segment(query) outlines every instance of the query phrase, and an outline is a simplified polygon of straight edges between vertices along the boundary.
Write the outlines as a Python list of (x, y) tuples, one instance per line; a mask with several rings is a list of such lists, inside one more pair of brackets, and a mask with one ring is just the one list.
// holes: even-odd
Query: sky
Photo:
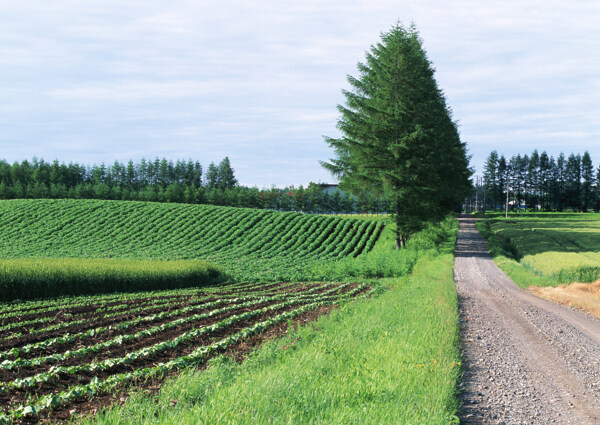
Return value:
[(205, 167), (228, 156), (241, 185), (264, 187), (336, 182), (318, 163), (333, 156), (322, 136), (338, 137), (336, 105), (345, 103), (341, 90), (349, 88), (346, 75), (357, 75), (356, 66), (370, 47), (397, 22), (417, 25), (429, 58), (435, 68), (438, 85), (444, 91), (477, 174), (492, 149), (507, 156), (545, 150), (549, 155), (590, 152), (596, 169), (600, 161), (600, 0), (504, 0), (468, 1), (306, 0), (132, 1), (0, 0), (0, 158), (11, 162), (38, 157), (47, 161), (78, 162), (86, 165), (160, 157), (198, 160)]

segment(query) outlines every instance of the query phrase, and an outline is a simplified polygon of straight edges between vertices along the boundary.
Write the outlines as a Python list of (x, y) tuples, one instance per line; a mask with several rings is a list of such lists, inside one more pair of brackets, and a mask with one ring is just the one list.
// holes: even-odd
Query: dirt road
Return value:
[(465, 373), (463, 381), (461, 424), (600, 424), (600, 321), (578, 311), (546, 301), (518, 288), (494, 263), (488, 253), (487, 244), (474, 227), (475, 219), (461, 218), (456, 251), (455, 272), (461, 319), (461, 334)]

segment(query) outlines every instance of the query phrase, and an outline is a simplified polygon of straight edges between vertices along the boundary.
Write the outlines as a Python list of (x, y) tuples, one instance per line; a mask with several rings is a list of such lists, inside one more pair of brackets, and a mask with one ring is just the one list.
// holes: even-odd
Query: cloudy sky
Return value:
[(539, 149), (552, 154), (589, 151), (596, 167), (600, 159), (600, 0), (405, 1), (401, 0), (206, 1), (111, 1), (22, 0), (0, 2), (0, 157), (9, 161), (37, 158), (89, 164), (159, 157), (199, 160), (205, 166), (228, 155), (241, 183), (262, 187), (306, 184), (310, 181), (331, 182), (332, 178), (317, 163), (332, 156), (321, 136), (336, 136), (337, 104), (344, 102), (340, 89), (347, 88), (346, 74), (356, 75), (356, 63), (364, 59), (364, 52), (397, 21), (417, 24), (440, 86), (444, 90), (478, 173), (492, 148), (507, 156)]

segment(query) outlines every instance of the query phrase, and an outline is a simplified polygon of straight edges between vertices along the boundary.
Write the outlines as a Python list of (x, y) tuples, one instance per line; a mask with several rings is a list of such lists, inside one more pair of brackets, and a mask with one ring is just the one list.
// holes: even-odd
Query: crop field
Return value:
[(375, 244), (384, 225), (384, 221), (309, 215), (300, 213), (281, 213), (273, 211), (196, 205), (90, 200), (0, 200), (0, 258), (115, 258), (177, 260), (186, 259), (203, 259), (225, 268), (230, 278), (236, 281), (281, 281), (327, 278), (317, 275), (322, 265), (369, 252)]
[(592, 282), (600, 278), (600, 214), (550, 214), (533, 216), (513, 217), (506, 219), (495, 219), (484, 222), (479, 228), (492, 240), (491, 244), (495, 246), (508, 257), (518, 260), (521, 265), (539, 278), (531, 283), (540, 286), (555, 286), (559, 284), (575, 282)]
[(244, 341), (259, 337), (271, 328), (285, 324), (291, 320), (349, 299), (367, 296), (377, 289), (367, 284), (333, 283), (290, 283), (286, 284), (237, 284), (216, 286), (202, 290), (192, 289), (64, 298), (4, 304), (0, 306), (0, 403), (4, 420), (31, 416), (34, 412), (38, 418), (68, 410), (69, 403), (94, 395), (110, 392), (132, 383), (142, 386), (173, 371), (202, 364), (217, 353), (235, 349)]
[[(211, 206), (92, 200), (0, 200), (0, 424), (77, 420), (90, 413), (101, 412), (113, 401), (159, 394), (165, 382), (178, 382), (182, 369), (201, 378), (218, 364), (257, 356), (264, 349), (281, 353), (283, 362), (292, 362), (291, 353), (306, 351), (317, 334), (328, 344), (318, 355), (348, 356), (368, 368), (369, 361), (391, 372), (424, 356), (412, 348), (424, 345), (412, 329), (408, 338), (390, 329), (404, 329), (408, 315), (404, 298), (413, 296), (404, 279), (421, 259), (443, 268), (445, 278), (435, 275), (438, 287), (425, 291), (430, 298), (414, 297), (414, 327), (434, 335), (422, 349), (429, 354), (448, 330), (441, 329), (426, 308), (451, 282), (451, 255), (441, 249), (451, 249), (458, 226), (452, 217), (413, 236), (405, 250), (394, 250), (394, 231), (386, 219), (324, 216)], [(457, 374), (455, 309), (451, 290), (443, 303), (449, 310), (450, 337), (433, 370), (414, 369), (428, 384), (416, 390), (443, 407), (435, 415), (447, 419), (456, 413), (455, 385)], [(367, 349), (375, 337), (394, 335), (394, 342), (407, 349), (404, 355), (386, 345), (376, 349), (377, 357), (385, 350), (386, 361), (352, 351), (356, 348)], [(338, 372), (342, 378), (331, 381), (342, 398), (362, 375), (354, 375), (361, 368), (350, 362)], [(379, 293), (391, 294), (396, 287), (391, 303), (399, 308), (385, 320), (375, 320)], [(335, 309), (338, 313), (322, 336), (320, 326), (305, 332), (296, 327)], [(393, 381), (394, 400), (414, 398), (411, 373), (401, 388)], [(372, 400), (374, 410), (389, 412), (387, 394)], [(419, 418), (429, 415), (431, 403), (423, 401), (417, 409)], [(364, 304), (361, 318), (346, 317), (351, 308)], [(360, 331), (342, 344), (340, 325), (347, 332)], [(367, 401), (369, 391), (356, 393), (357, 406)], [(307, 379), (322, 380), (318, 366)], [(436, 379), (441, 366), (451, 374)], [(432, 283), (417, 282), (418, 290), (429, 288)], [(267, 387), (256, 397), (270, 399)], [(225, 385), (227, 377), (219, 376), (214, 384)], [(368, 303), (347, 302), (368, 297)], [(312, 390), (300, 398), (317, 396)], [(284, 367), (296, 370), (295, 362)], [(217, 417), (227, 412), (219, 407)], [(142, 421), (131, 416), (132, 424)]]

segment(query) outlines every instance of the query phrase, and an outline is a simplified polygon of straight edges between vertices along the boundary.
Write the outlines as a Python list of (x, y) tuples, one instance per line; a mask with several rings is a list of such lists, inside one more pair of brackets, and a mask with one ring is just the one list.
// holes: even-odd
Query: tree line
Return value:
[(199, 161), (185, 160), (170, 161), (165, 158), (124, 163), (117, 161), (108, 166), (104, 164), (88, 166), (76, 163), (50, 162), (35, 158), (10, 164), (4, 160), (0, 160), (0, 199), (30, 198), (131, 200), (161, 202), (191, 203), (304, 212), (311, 213), (380, 213), (389, 210), (389, 203), (369, 192), (363, 192), (356, 197), (337, 190), (330, 195), (323, 191), (320, 184), (311, 183), (306, 187), (265, 188), (261, 189), (239, 185), (229, 159), (225, 157), (219, 164), (210, 163), (204, 175), (202, 166)]
[(484, 166), (483, 181), (478, 188), (480, 198), (484, 204), (480, 206), (488, 210), (504, 209), (508, 198), (511, 210), (516, 207), (546, 211), (581, 211), (600, 210), (600, 167), (595, 171), (588, 150), (583, 155), (571, 153), (568, 157), (562, 152), (555, 158), (544, 152), (533, 151), (531, 155), (514, 155), (508, 159), (494, 150), (487, 158)]

